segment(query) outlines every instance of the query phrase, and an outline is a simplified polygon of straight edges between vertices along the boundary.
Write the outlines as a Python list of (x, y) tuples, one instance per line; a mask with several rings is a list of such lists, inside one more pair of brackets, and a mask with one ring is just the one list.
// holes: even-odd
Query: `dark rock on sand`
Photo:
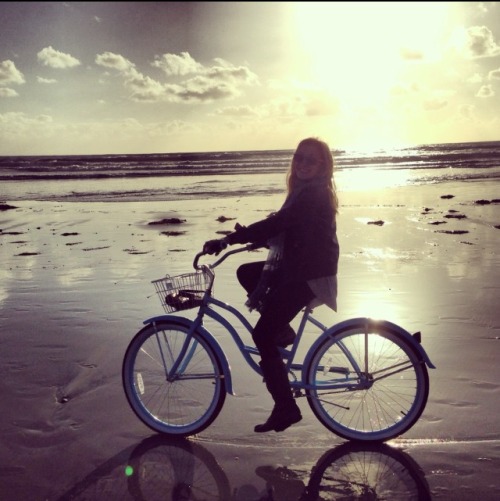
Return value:
[(181, 231), (164, 231), (160, 233), (160, 234), (168, 236), (179, 236), (184, 234), (187, 232)]
[(224, 222), (234, 220), (237, 218), (232, 218), (224, 216), (219, 216), (216, 220), (219, 222)]
[(443, 217), (447, 218), (460, 219), (464, 219), (468, 216), (461, 214), (448, 214)]
[(185, 219), (175, 218), (166, 218), (159, 221), (154, 221), (147, 224), (151, 225), (155, 225), (172, 224), (181, 224), (186, 222), (186, 220)]
[(4, 203), (0, 203), (0, 211), (5, 211), (18, 208), (19, 207), (14, 206)]
[(466, 234), (470, 232), (466, 230), (436, 230), (436, 232), (441, 233), (457, 235), (460, 234)]

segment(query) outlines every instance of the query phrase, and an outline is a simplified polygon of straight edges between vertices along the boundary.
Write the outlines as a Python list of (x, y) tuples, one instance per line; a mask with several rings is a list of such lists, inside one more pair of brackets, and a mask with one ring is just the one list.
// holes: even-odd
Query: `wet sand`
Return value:
[[(229, 396), (218, 419), (197, 437), (178, 442), (159, 437), (141, 423), (128, 406), (121, 385), (121, 363), (127, 345), (144, 320), (163, 312), (150, 282), (168, 272), (173, 275), (190, 271), (193, 257), (206, 240), (231, 230), (236, 220), (247, 225), (281, 206), (281, 196), (231, 198), (184, 202), (48, 202), (0, 200), (16, 208), (0, 211), (0, 335), (2, 340), (0, 446), (0, 500), (117, 499), (189, 499), (181, 487), (188, 485), (199, 493), (191, 499), (256, 500), (357, 499), (375, 479), (360, 475), (360, 461), (388, 472), (382, 486), (389, 499), (498, 499), (500, 495), (499, 354), (500, 348), (499, 279), (500, 195), (494, 182), (483, 181), (342, 194), (338, 228), (341, 249), (338, 314), (322, 306), (314, 312), (327, 325), (358, 315), (390, 319), (410, 332), (421, 331), (425, 350), (437, 368), (430, 371), (430, 398), (421, 419), (403, 436), (379, 448), (349, 445), (319, 424), (303, 399), (299, 402), (305, 419), (285, 432), (256, 435), (252, 427), (266, 418), (272, 404), (259, 377), (250, 371), (232, 345), (225, 343), (220, 330), (209, 326), (229, 354), (236, 396)], [(215, 296), (243, 308), (244, 296), (233, 276), (237, 265), (247, 259), (263, 259), (265, 254), (237, 255), (218, 268)]]

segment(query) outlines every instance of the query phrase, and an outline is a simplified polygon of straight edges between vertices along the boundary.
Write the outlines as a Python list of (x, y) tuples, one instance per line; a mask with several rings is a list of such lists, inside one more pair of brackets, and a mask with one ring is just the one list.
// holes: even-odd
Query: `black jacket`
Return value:
[(315, 184), (303, 188), (290, 204), (281, 209), (267, 218), (237, 230), (226, 237), (227, 241), (231, 244), (240, 243), (263, 243), (284, 231), (284, 240), (283, 259), (280, 270), (284, 273), (286, 281), (302, 281), (320, 277), (336, 275), (339, 256), (339, 247), (336, 234), (335, 212), (330, 203), (329, 191), (327, 187)]

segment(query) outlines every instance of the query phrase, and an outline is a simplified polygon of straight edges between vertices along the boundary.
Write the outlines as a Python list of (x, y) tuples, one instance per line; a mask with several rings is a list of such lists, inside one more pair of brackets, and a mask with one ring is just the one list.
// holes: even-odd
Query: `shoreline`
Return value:
[[(202, 198), (206, 200), (216, 198), (284, 196), (285, 191), (286, 168), (281, 171), (265, 172), (261, 174), (233, 172), (219, 175), (202, 174), (198, 175), (183, 174), (176, 176), (121, 177), (98, 179), (73, 179), (13, 180), (3, 182), (0, 202), (13, 201), (92, 202), (188, 202)], [(445, 168), (433, 169), (390, 169), (368, 167), (362, 168), (345, 168), (334, 173), (338, 192), (350, 198), (357, 193), (382, 192), (388, 190), (396, 192), (417, 189), (421, 191), (457, 186), (459, 191), (466, 185), (473, 191), (476, 184), (494, 185), (500, 177), (500, 166), (486, 169), (461, 168), (459, 172)]]

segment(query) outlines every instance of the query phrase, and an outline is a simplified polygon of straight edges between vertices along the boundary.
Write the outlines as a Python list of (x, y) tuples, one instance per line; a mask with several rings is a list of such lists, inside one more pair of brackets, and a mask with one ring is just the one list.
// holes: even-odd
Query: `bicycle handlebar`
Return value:
[[(218, 266), (226, 259), (231, 255), (238, 253), (257, 249), (265, 246), (265, 244), (259, 243), (260, 244), (253, 243), (242, 246), (244, 247), (237, 248), (224, 252), (221, 257), (220, 257), (213, 263), (208, 266), (212, 269)], [(193, 263), (193, 269), (200, 270), (203, 266), (198, 264), (199, 259), (203, 256), (209, 254), (202, 251), (195, 255)]]

